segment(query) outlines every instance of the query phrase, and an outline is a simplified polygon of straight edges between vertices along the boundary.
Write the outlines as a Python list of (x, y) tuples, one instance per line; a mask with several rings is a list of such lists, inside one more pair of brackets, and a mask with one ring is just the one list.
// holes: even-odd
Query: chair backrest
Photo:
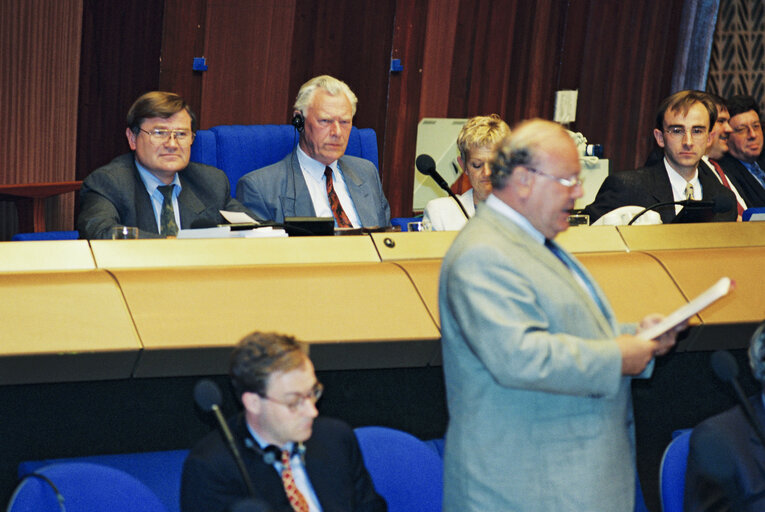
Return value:
[[(190, 160), (196, 162), (211, 165), (222, 169), (229, 178), (232, 195), (235, 195), (236, 184), (243, 175), (251, 171), (279, 162), (294, 148), (298, 141), (298, 134), (292, 125), (222, 125), (213, 127), (208, 130), (198, 130), (191, 151)], [(346, 154), (371, 160), (378, 168), (378, 153), (376, 132), (372, 129), (360, 129), (352, 127)]]
[(79, 238), (79, 232), (75, 230), (73, 231), (53, 231), (29, 233), (17, 233), (10, 239), (13, 241), (35, 241), (58, 240), (75, 240)]
[(692, 429), (684, 429), (670, 443), (665, 450), (660, 465), (660, 498), (663, 512), (682, 512), (683, 508), (685, 481), (685, 475), (689, 450), (689, 443)]
[(174, 450), (87, 456), (83, 457), (26, 461), (20, 463), (18, 469), (19, 477), (49, 465), (59, 463), (83, 462), (107, 466), (125, 472), (138, 480), (149, 488), (161, 501), (168, 512), (180, 512), (180, 483), (183, 464), (190, 450)]
[[(91, 512), (167, 512), (164, 506), (156, 495), (139, 481), (126, 473), (110, 467), (87, 463), (73, 462), (52, 464), (37, 470), (36, 474), (43, 475), (47, 480), (34, 477), (26, 477), (16, 489), (8, 505), (7, 512)], [(64, 501), (62, 507), (51, 484), (52, 483)]]
[(354, 430), (359, 441), (364, 461), (378, 493), (386, 499), (389, 512), (441, 512), (443, 482), (443, 462), (436, 452), (424, 442), (405, 432), (383, 427), (361, 427)]

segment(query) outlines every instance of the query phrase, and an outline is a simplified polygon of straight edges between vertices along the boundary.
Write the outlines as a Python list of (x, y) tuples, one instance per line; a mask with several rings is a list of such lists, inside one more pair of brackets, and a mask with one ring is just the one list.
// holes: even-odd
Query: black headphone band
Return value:
[(298, 132), (302, 132), (304, 128), (305, 124), (305, 120), (301, 112), (296, 112), (293, 116), (291, 120), (291, 124), (295, 127)]
[[(245, 447), (259, 454), (265, 464), (270, 465), (281, 460), (282, 450), (278, 447), (272, 444), (262, 448), (249, 436), (245, 438), (244, 443)], [(294, 443), (293, 446), (291, 456), (298, 455), (303, 459), (305, 452), (305, 445), (301, 442), (299, 443)]]

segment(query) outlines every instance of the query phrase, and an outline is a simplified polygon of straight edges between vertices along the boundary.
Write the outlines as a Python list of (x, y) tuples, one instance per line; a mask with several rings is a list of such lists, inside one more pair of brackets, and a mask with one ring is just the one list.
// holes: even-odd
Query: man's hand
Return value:
[(643, 339), (633, 335), (621, 335), (615, 340), (621, 351), (622, 357), (622, 375), (639, 375), (653, 358), (660, 345), (657, 341)]
[[(661, 356), (669, 352), (676, 342), (677, 334), (687, 328), (689, 322), (685, 321), (674, 328), (654, 339), (659, 344), (654, 355)], [(637, 330), (637, 334), (644, 330), (656, 325), (664, 319), (664, 315), (652, 314), (647, 316), (641, 321)]]

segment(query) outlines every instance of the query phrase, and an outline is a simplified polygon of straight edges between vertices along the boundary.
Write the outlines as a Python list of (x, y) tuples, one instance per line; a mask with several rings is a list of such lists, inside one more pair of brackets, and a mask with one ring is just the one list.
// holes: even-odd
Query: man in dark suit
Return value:
[[(231, 357), (229, 373), (234, 390), (245, 411), (228, 421), (256, 495), (252, 497), (267, 504), (272, 512), (383, 512), (387, 510), (385, 502), (376, 492), (364, 464), (358, 443), (352, 430), (342, 421), (319, 417), (315, 404), (322, 394), (322, 387), (315, 375), (313, 366), (304, 349), (294, 338), (273, 333), (255, 332), (246, 337), (237, 345)], [(223, 512), (241, 500), (251, 497), (235, 461), (220, 432), (216, 431), (209, 434), (193, 448), (184, 465), (181, 488), (181, 512)]]
[(298, 146), (280, 162), (251, 172), (242, 177), (237, 184), (237, 198), (259, 217), (281, 223), (286, 216), (334, 217), (337, 228), (386, 226), (390, 224), (390, 208), (383, 192), (378, 171), (370, 161), (345, 155), (357, 102), (356, 96), (344, 82), (330, 76), (324, 75), (311, 79), (300, 88), (294, 106), (293, 124), (300, 134)]
[[(686, 477), (684, 508), (685, 512), (759, 512), (765, 509), (765, 448), (747, 419), (740, 405), (729, 410), (707, 419), (694, 428), (691, 436)], [(761, 324), (751, 339), (749, 351), (749, 362), (755, 379), (765, 388), (765, 324)], [(765, 395), (761, 392), (749, 399), (757, 421), (761, 427), (765, 426), (765, 409), (763, 405)]]
[(749, 207), (765, 207), (765, 174), (762, 167), (763, 132), (761, 124), (759, 108), (755, 100), (749, 96), (733, 96), (728, 102), (732, 132), (728, 141), (728, 154), (721, 159), (719, 163), (734, 184)]
[[(608, 176), (601, 186), (595, 200), (584, 209), (593, 222), (610, 211), (623, 206), (633, 205), (648, 207), (655, 204), (689, 199), (700, 200), (714, 200), (719, 196), (726, 196), (718, 204), (730, 205), (727, 210), (715, 214), (713, 221), (735, 221), (737, 216), (735, 197), (732, 192), (723, 186), (706, 165), (698, 165), (710, 142), (710, 127), (716, 122), (717, 108), (704, 92), (686, 90), (674, 94), (662, 101), (657, 111), (656, 124), (653, 134), (658, 146), (663, 149), (664, 156), (663, 160), (651, 166), (633, 171), (624, 171)], [(672, 222), (683, 207), (671, 205), (657, 209), (664, 224)]]
[(189, 228), (196, 222), (202, 221), (207, 225), (226, 222), (219, 210), (247, 212), (246, 208), (230, 196), (230, 185), (223, 171), (209, 166), (189, 162), (190, 149), (196, 130), (196, 118), (190, 107), (180, 96), (170, 92), (152, 91), (139, 97), (128, 112), (126, 135), (132, 153), (119, 156), (110, 163), (96, 170), (84, 179), (81, 194), (81, 210), (76, 224), (82, 239), (110, 238), (112, 228), (119, 226), (138, 226), (140, 237), (156, 238), (176, 235), (179, 228)]

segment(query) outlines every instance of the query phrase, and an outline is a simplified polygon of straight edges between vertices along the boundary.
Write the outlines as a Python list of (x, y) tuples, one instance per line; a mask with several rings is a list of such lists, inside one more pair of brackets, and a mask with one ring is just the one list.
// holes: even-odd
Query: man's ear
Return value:
[(657, 143), (659, 147), (664, 148), (665, 146), (664, 134), (662, 130), (656, 129), (654, 129), (653, 134)]
[(262, 406), (263, 399), (258, 394), (251, 392), (244, 392), (241, 397), (242, 404), (245, 410), (252, 414), (259, 414)]
[(126, 136), (131, 150), (135, 151), (136, 149), (136, 139), (137, 137), (135, 133), (129, 127), (127, 128), (126, 129)]

